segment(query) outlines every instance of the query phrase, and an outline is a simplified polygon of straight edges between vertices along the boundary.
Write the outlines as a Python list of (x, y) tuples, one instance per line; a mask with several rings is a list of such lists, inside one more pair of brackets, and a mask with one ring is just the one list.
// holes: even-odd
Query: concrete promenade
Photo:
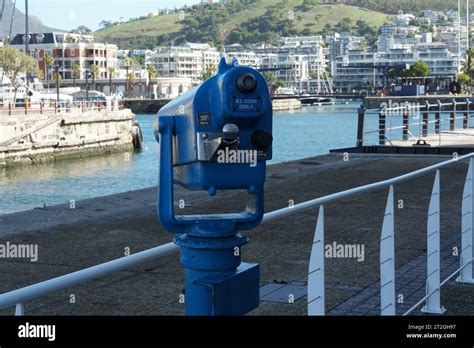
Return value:
[[(156, 187), (78, 202), (73, 210), (68, 204), (7, 215), (0, 215), (0, 243), (39, 244), (39, 259), (35, 264), (28, 260), (0, 259), (0, 293), (5, 292), (121, 257), (128, 249), (133, 253), (169, 242), (173, 237), (162, 229), (156, 219)], [(359, 244), (365, 247), (364, 260), (333, 258), (326, 258), (326, 307), (329, 315), (377, 315), (379, 307), (379, 239), (388, 190), (382, 190), (336, 202), (325, 207), (326, 244)], [(182, 315), (184, 307), (178, 300), (183, 285), (183, 274), (179, 261), (179, 254), (174, 254), (113, 275), (59, 292), (25, 304), (27, 315)], [(250, 243), (243, 248), (243, 261), (261, 263), (261, 285), (277, 283), (262, 289), (260, 306), (251, 315), (306, 315), (306, 297), (296, 296), (305, 292), (309, 259), (318, 209), (311, 209), (286, 218), (274, 221), (248, 232)], [(341, 155), (328, 155), (270, 166), (266, 188), (266, 212), (288, 206), (290, 200), (298, 203), (335, 192), (390, 178), (443, 161), (449, 157), (352, 155), (347, 163)], [(396, 241), (397, 295), (402, 294), (405, 302), (397, 307), (400, 314), (424, 296), (424, 281), (426, 274), (426, 224), (428, 205), (435, 174), (395, 186), (395, 200), (403, 200), (403, 209), (396, 209)], [(461, 199), (468, 163), (459, 163), (441, 171), (441, 233), (443, 280), (449, 270), (458, 268), (459, 258), (452, 255), (452, 248), (460, 245)], [(240, 193), (219, 196), (217, 201), (197, 193), (189, 194), (179, 189), (175, 198), (186, 202), (185, 214), (191, 213), (240, 210), (244, 205), (235, 203), (242, 197)], [(474, 287), (451, 281), (442, 288), (442, 303), (447, 309), (447, 315), (474, 315)], [(274, 297), (284, 299), (289, 293), (295, 294), (295, 303), (266, 301)], [(0, 310), (2, 315), (13, 315), (14, 308)], [(71, 295), (75, 296), (75, 303), (71, 303)]]

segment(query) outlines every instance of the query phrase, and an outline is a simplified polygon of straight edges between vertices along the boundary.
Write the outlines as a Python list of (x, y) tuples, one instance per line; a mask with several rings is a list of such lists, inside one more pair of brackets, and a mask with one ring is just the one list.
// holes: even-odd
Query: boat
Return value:
[(332, 105), (335, 103), (334, 102), (331, 98), (317, 97), (303, 97), (299, 99), (301, 100), (302, 105), (319, 105), (317, 106), (326, 105)]

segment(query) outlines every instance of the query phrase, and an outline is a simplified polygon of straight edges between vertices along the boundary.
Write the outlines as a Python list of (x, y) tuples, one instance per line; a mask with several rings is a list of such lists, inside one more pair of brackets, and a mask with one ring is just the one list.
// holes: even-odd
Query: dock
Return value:
[[(0, 289), (2, 293), (121, 257), (127, 252), (134, 253), (170, 242), (173, 236), (162, 229), (156, 218), (156, 187), (77, 202), (74, 209), (67, 204), (0, 216), (0, 242), (38, 244), (38, 262), (0, 258)], [(365, 245), (365, 260), (326, 258), (326, 309), (328, 315), (380, 315), (379, 240), (388, 190), (380, 190), (325, 206), (326, 243)], [(29, 315), (183, 315), (185, 306), (179, 301), (183, 286), (183, 273), (177, 253), (148, 263), (26, 303), (25, 311)], [(248, 232), (250, 243), (242, 248), (243, 261), (261, 263), (261, 290), (260, 307), (250, 315), (307, 315), (306, 288), (308, 267), (318, 209), (311, 209), (268, 223)], [(329, 194), (397, 176), (447, 160), (447, 156), (350, 154), (349, 158), (341, 154), (333, 154), (273, 165), (268, 168), (266, 190), (266, 212), (272, 211)], [(434, 175), (427, 175), (397, 186), (395, 200), (403, 200), (403, 208), (396, 208), (396, 294), (403, 294), (403, 303), (397, 304), (397, 314), (401, 314), (424, 296), (426, 269), (426, 220)], [(441, 197), (441, 255), (442, 277), (458, 267), (459, 257), (452, 254), (453, 247), (460, 247), (461, 199), (467, 168), (467, 162), (460, 162), (441, 171), (442, 190)], [(442, 289), (442, 303), (447, 309), (446, 315), (474, 315), (473, 285), (459, 284), (452, 279)], [(215, 199), (179, 189), (174, 199), (186, 201), (185, 214), (234, 208), (241, 194), (226, 194)], [(0, 310), (1, 315), (13, 315), (14, 308)], [(288, 294), (294, 294), (294, 303), (286, 301)], [(418, 308), (412, 315), (422, 315)]]
[(35, 105), (27, 105), (15, 108), (10, 105), (0, 109), (0, 167), (10, 165), (40, 163), (59, 159), (89, 156), (133, 149), (133, 137), (131, 132), (135, 116), (130, 109), (121, 108), (117, 105), (111, 105), (81, 102), (72, 105), (54, 106), (46, 106), (42, 103)]

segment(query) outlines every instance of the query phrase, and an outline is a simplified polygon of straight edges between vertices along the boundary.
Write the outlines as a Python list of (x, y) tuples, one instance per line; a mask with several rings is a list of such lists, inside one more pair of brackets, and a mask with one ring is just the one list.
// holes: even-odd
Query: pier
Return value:
[(5, 105), (0, 110), (0, 166), (37, 163), (59, 159), (93, 155), (133, 149), (132, 136), (131, 131), (135, 115), (128, 109), (120, 108), (118, 104), (92, 103), (81, 102), (72, 104), (40, 103), (36, 104), (28, 103), (15, 107), (11, 104)]
[[(156, 219), (156, 187), (78, 202), (74, 208), (67, 204), (0, 216), (0, 242), (38, 244), (39, 259), (35, 264), (27, 260), (0, 259), (1, 272), (4, 276), (0, 289), (3, 293), (135, 253), (171, 242), (172, 235), (164, 231)], [(325, 205), (325, 243), (347, 245), (357, 244), (365, 246), (365, 258), (361, 263), (355, 258), (326, 258), (326, 315), (380, 315), (379, 240), (388, 192), (384, 189)], [(183, 276), (177, 252), (158, 259), (114, 273), (108, 276), (66, 289), (26, 303), (24, 309), (27, 315), (182, 315), (185, 309), (181, 299)], [(279, 220), (269, 222), (247, 233), (251, 242), (242, 248), (243, 260), (262, 264), (260, 306), (251, 315), (307, 315), (306, 290), (309, 261), (318, 209), (310, 209)], [(344, 155), (332, 154), (269, 166), (266, 190), (266, 213), (322, 196), (397, 176), (447, 160), (452, 157), (416, 156)], [(395, 254), (396, 294), (404, 297), (403, 303), (397, 303), (397, 314), (401, 315), (425, 295), (426, 257), (426, 219), (435, 174), (429, 174), (396, 186)], [(460, 162), (441, 170), (442, 193), (441, 230), (441, 258), (442, 280), (459, 266), (459, 256), (453, 255), (453, 248), (461, 248), (461, 199), (468, 162)], [(472, 315), (474, 308), (471, 285), (456, 283), (452, 278), (442, 289), (442, 303), (449, 315)], [(227, 194), (216, 201), (206, 196), (178, 191), (176, 199), (183, 199), (186, 203), (185, 214), (233, 208), (240, 194)], [(15, 308), (0, 310), (1, 314), (12, 315)], [(410, 315), (421, 315), (420, 307)], [(294, 301), (288, 302), (288, 295), (294, 295)]]

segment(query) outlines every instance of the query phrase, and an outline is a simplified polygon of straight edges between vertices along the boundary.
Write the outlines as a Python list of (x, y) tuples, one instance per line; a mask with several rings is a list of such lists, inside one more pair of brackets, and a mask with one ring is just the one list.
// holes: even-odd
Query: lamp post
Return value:
[(60, 101), (59, 83), (59, 72), (60, 66), (61, 65), (57, 64), (53, 67), (55, 67), (56, 75), (56, 85), (57, 101), (58, 106)]
[(86, 69), (85, 73), (86, 85), (86, 102), (88, 102), (89, 96), (89, 81), (90, 73), (89, 69)]
[(51, 63), (50, 65), (46, 65), (47, 84), (48, 86), (48, 94), (50, 91), (50, 80), (52, 80), (52, 76), (53, 66)]

